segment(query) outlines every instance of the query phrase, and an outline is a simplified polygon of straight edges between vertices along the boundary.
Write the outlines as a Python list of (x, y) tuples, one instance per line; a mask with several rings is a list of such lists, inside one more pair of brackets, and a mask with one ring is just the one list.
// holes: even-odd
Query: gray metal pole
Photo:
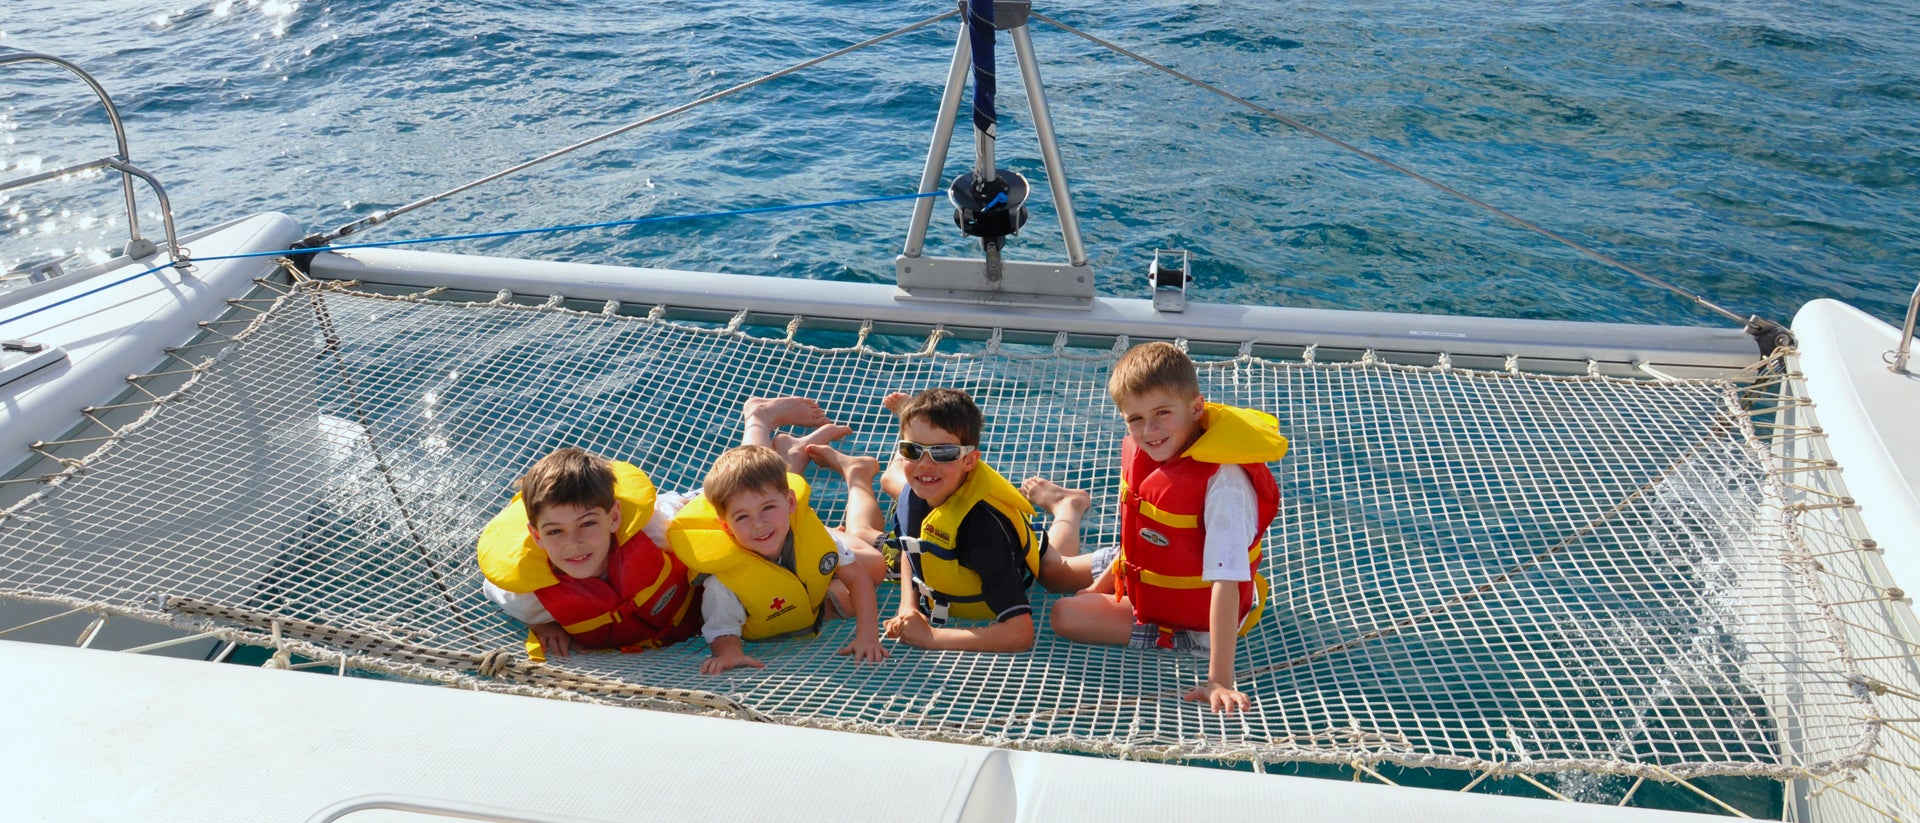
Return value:
[[(962, 23), (923, 173), (916, 191), (921, 193), (939, 190), (944, 166), (960, 106), (966, 75), (971, 66), (967, 26)], [(902, 256), (910, 258), (920, 257), (935, 203), (932, 198), (918, 198), (914, 204), (914, 210)]]
[(1087, 259), (1071, 199), (1067, 177), (1058, 148), (1030, 35), (1029, 27), (1023, 24), (1009, 29), (1030, 107), (1036, 134), (1041, 149), (1050, 187), (1071, 266), (1086, 265)]

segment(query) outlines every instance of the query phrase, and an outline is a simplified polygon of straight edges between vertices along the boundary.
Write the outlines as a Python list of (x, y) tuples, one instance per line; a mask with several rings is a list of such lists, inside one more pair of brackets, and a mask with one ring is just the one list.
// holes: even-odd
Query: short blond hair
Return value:
[(519, 481), (518, 485), (529, 523), (536, 525), (542, 510), (558, 505), (571, 505), (612, 510), (616, 502), (614, 473), (610, 462), (605, 458), (579, 448), (567, 447), (555, 451), (535, 463)]
[(1200, 396), (1196, 368), (1186, 353), (1173, 344), (1165, 342), (1153, 342), (1131, 348), (1113, 365), (1108, 382), (1108, 391), (1115, 403), (1124, 397), (1135, 397), (1156, 390), (1170, 391), (1183, 399)]
[(771, 448), (760, 445), (743, 445), (727, 450), (716, 459), (703, 483), (703, 493), (716, 511), (724, 517), (730, 502), (749, 492), (760, 491), (783, 491), (787, 489), (787, 465), (784, 459)]

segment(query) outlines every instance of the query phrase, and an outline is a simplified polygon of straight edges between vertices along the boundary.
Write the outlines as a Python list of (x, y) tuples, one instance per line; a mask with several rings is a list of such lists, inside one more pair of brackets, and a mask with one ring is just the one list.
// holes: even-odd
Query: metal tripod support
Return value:
[[(1094, 292), (1094, 278), (1081, 239), (1027, 24), (1031, 5), (1029, 0), (994, 0), (994, 29), (1007, 32), (1013, 44), (1047, 178), (1056, 208), (1068, 259), (1064, 264), (1003, 260), (995, 273), (984, 258), (925, 257), (922, 253), (934, 205), (933, 199), (917, 199), (903, 252), (896, 259), (896, 299), (1091, 309)], [(972, 62), (966, 26), (963, 21), (918, 190), (922, 192), (938, 190)], [(976, 135), (976, 149), (990, 168), (992, 161), (992, 138)]]

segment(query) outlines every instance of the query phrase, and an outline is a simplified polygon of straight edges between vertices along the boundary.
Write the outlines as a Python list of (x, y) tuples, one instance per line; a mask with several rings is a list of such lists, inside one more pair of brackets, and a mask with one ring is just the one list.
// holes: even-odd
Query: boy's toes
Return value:
[(830, 421), (823, 408), (811, 398), (795, 396), (774, 398), (752, 398), (746, 401), (743, 407), (743, 415), (750, 420), (759, 420), (775, 428), (786, 426), (820, 426)]

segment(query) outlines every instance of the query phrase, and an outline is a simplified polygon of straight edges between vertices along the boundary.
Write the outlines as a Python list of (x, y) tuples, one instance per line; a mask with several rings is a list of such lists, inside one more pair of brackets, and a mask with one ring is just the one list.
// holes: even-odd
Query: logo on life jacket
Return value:
[(649, 617), (658, 616), (672, 601), (677, 594), (678, 584), (669, 587), (657, 597), (654, 604), (648, 614)]
[(768, 620), (772, 619), (793, 610), (794, 606), (782, 597), (776, 596), (770, 602)]
[(949, 534), (935, 526), (928, 524), (923, 524), (922, 529), (924, 536), (933, 538), (945, 544), (953, 544), (954, 538)]
[(838, 550), (828, 553), (822, 556), (819, 562), (818, 567), (819, 574), (823, 576), (831, 575), (837, 567), (838, 563)]
[(1142, 528), (1139, 533), (1142, 539), (1156, 546), (1164, 547), (1169, 545), (1169, 538), (1150, 528)]

